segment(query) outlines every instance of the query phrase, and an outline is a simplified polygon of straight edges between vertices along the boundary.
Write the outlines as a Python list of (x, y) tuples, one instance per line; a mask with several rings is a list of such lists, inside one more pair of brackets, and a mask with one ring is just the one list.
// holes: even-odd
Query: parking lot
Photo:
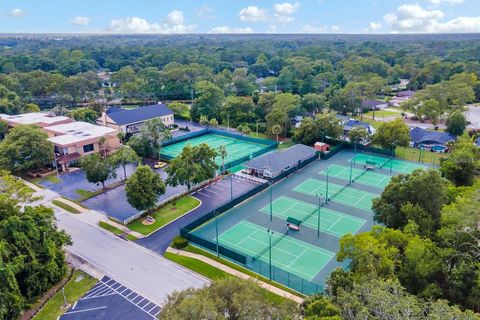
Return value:
[(59, 318), (62, 320), (82, 320), (91, 319), (106, 320), (114, 319), (137, 320), (146, 320), (157, 319), (160, 312), (161, 308), (157, 305), (107, 276), (104, 276), (100, 281), (71, 307), (64, 315)]

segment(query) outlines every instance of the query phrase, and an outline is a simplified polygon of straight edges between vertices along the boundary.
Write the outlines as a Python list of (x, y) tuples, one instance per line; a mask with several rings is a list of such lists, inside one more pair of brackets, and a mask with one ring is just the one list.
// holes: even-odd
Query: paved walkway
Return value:
[(206, 263), (216, 268), (242, 279), (251, 280), (255, 282), (261, 287), (277, 295), (287, 298), (296, 302), (300, 304), (303, 302), (303, 298), (286, 291), (250, 276), (237, 270), (223, 264), (217, 261), (211, 259), (205, 256), (181, 250), (179, 250), (169, 247), (166, 251), (171, 253), (196, 259)]

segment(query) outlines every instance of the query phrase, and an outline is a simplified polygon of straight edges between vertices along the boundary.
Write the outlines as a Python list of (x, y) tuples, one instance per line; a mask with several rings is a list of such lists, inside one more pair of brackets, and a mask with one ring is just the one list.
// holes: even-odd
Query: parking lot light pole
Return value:
[(272, 281), (272, 237), (274, 233), (274, 232), (269, 229), (267, 231), (269, 238), (269, 280)]
[(317, 193), (318, 201), (318, 213), (317, 230), (317, 236), (319, 239), (320, 235), (320, 218), (321, 220), (320, 216), (321, 204), (322, 194), (318, 195)]

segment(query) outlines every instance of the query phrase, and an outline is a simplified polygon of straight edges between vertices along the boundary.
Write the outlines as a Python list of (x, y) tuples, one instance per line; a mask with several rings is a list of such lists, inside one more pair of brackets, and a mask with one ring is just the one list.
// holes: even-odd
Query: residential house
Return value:
[(410, 130), (410, 144), (414, 147), (418, 147), (421, 145), (445, 145), (449, 142), (454, 142), (457, 138), (449, 133), (436, 131), (431, 131), (418, 127), (416, 127)]
[(366, 100), (362, 101), (362, 109), (365, 110), (383, 110), (387, 108), (388, 107), (388, 103), (384, 101), (376, 100)]
[[(55, 159), (64, 171), (72, 164), (80, 160), (83, 156), (95, 153), (100, 153), (106, 155), (119, 148), (120, 142), (118, 136), (118, 131), (112, 128), (99, 126), (85, 122), (73, 122), (69, 123), (50, 126), (44, 128), (49, 137), (48, 140), (54, 144), (55, 155)], [(101, 140), (104, 140), (103, 144)]]
[(174, 124), (174, 112), (160, 102), (159, 104), (142, 107), (134, 109), (125, 109), (113, 107), (108, 109), (102, 113), (102, 116), (96, 120), (96, 124), (103, 126), (112, 128), (125, 134), (133, 134), (139, 132), (146, 121), (154, 119), (160, 119), (166, 127), (172, 127)]
[(405, 90), (407, 91), (401, 91), (396, 94), (396, 96), (392, 97), (388, 102), (390, 106), (399, 107), (401, 106), (401, 104), (407, 101), (412, 98), (415, 94), (415, 92), (410, 90)]

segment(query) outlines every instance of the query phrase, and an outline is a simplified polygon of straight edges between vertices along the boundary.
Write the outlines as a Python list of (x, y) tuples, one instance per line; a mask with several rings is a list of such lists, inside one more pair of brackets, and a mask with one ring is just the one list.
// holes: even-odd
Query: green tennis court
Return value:
[[(161, 156), (174, 158), (178, 156), (186, 145), (196, 146), (200, 144), (205, 143), (218, 151), (219, 146), (225, 145), (227, 150), (227, 156), (225, 159), (225, 163), (229, 163), (243, 157), (248, 156), (267, 147), (266, 145), (251, 142), (215, 134), (209, 133), (203, 135), (166, 146), (161, 149)], [(219, 154), (216, 159), (217, 164), (220, 165), (222, 160)]]
[[(353, 167), (352, 170), (352, 181), (375, 187), (382, 188), (382, 189), (386, 187), (390, 181), (391, 177), (386, 175), (368, 170), (364, 170)], [(350, 167), (333, 164), (327, 167), (329, 168), (323, 170), (319, 173), (326, 176), (328, 170), (329, 177), (335, 177), (344, 180), (349, 181), (350, 177)]]
[(364, 153), (360, 153), (355, 156), (355, 164), (359, 164), (363, 165), (366, 164), (366, 161), (373, 161), (377, 163), (377, 167), (383, 166), (383, 169), (389, 170), (391, 165), (393, 171), (404, 173), (410, 173), (417, 169), (425, 169), (426, 167), (422, 165), (400, 160), (396, 159), (369, 154)]
[[(273, 201), (272, 206), (272, 214), (285, 220), (289, 217), (292, 217), (302, 221), (302, 225), (305, 225), (313, 229), (317, 230), (318, 226), (318, 206), (312, 204), (287, 197), (282, 196)], [(320, 210), (320, 231), (339, 237), (340, 237), (348, 233), (356, 233), (366, 221), (366, 220), (355, 217), (322, 207)], [(261, 211), (268, 214), (270, 213), (270, 205), (266, 205)]]
[[(328, 184), (328, 194), (330, 199), (345, 205), (359, 208), (364, 210), (371, 211), (372, 201), (373, 199), (378, 197), (378, 195), (354, 188), (331, 183)], [(294, 191), (314, 196), (321, 195), (319, 194), (326, 195), (327, 184), (326, 181), (310, 178), (293, 189)]]
[[(279, 233), (272, 235), (272, 246), (271, 251), (272, 265), (305, 279), (312, 280), (334, 256), (334, 253), (324, 249)], [(219, 235), (219, 243), (234, 249), (237, 251), (250, 256), (255, 256), (260, 255), (259, 259), (267, 263), (269, 262), (269, 236), (266, 229), (250, 222), (243, 220), (232, 227), (223, 233)]]

